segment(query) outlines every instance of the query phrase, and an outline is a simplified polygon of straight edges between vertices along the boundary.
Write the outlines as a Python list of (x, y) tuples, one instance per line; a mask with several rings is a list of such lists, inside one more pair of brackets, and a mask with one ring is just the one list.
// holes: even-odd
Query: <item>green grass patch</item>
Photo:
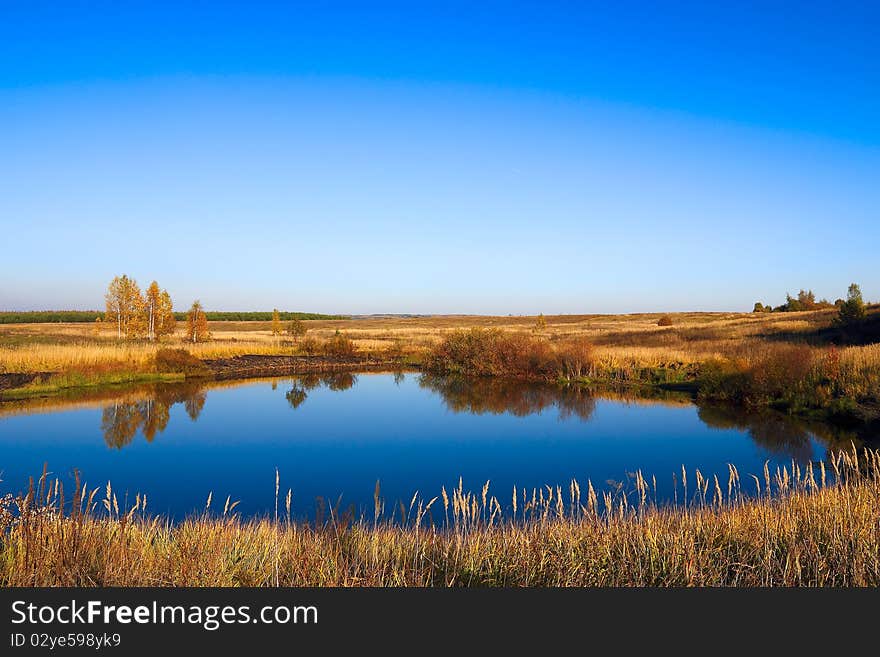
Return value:
[(42, 396), (56, 394), (70, 389), (87, 387), (110, 386), (138, 383), (173, 382), (186, 380), (185, 374), (179, 373), (135, 372), (118, 372), (94, 374), (87, 374), (79, 372), (71, 372), (52, 376), (45, 382), (29, 384), (23, 387), (4, 391), (1, 396), (5, 399), (20, 399), (35, 396)]

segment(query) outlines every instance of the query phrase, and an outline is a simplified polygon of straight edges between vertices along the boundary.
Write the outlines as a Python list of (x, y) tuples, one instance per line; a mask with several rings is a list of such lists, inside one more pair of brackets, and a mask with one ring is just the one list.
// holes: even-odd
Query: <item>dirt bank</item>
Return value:
[(270, 355), (242, 355), (237, 357), (206, 360), (202, 361), (214, 379), (228, 379), (327, 372), (349, 370), (385, 370), (398, 369), (403, 367), (398, 361), (365, 357), (350, 357), (346, 358)]
[(0, 373), (0, 391), (5, 390), (9, 390), (22, 387), (36, 381), (43, 383), (54, 373), (50, 372), (38, 372), (36, 373)]

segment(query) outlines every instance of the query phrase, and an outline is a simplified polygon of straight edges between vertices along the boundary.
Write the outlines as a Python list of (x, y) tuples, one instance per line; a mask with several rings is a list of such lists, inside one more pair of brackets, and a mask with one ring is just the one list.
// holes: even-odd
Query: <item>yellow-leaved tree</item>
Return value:
[(144, 301), (136, 281), (125, 275), (114, 277), (109, 286), (105, 296), (106, 308), (106, 321), (116, 323), (117, 339), (137, 337), (144, 334), (146, 330), (146, 325), (143, 314)]
[(187, 314), (186, 327), (186, 340), (194, 343), (206, 341), (211, 337), (208, 328), (207, 318), (200, 301), (195, 300)]
[(157, 313), (156, 336), (159, 337), (166, 335), (173, 335), (176, 330), (177, 325), (173, 310), (173, 306), (171, 298), (167, 291), (163, 290), (159, 297)]
[(144, 306), (144, 310), (146, 317), (148, 339), (155, 340), (157, 336), (156, 331), (158, 320), (158, 309), (161, 292), (157, 281), (153, 280), (145, 292)]
[(273, 336), (280, 336), (282, 332), (282, 327), (281, 323), (280, 314), (277, 308), (273, 309), (272, 322), (271, 327)]
[(542, 312), (536, 319), (535, 324), (532, 329), (534, 333), (539, 333), (545, 331), (547, 327), (546, 319)]
[(156, 340), (162, 336), (172, 334), (176, 328), (170, 296), (166, 290), (160, 290), (158, 283), (154, 280), (147, 289), (144, 300), (144, 316), (146, 324), (146, 334), (149, 340)]

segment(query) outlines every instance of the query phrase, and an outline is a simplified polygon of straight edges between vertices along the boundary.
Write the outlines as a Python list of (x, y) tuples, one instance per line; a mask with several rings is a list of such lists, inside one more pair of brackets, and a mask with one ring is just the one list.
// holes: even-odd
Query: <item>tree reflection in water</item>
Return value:
[(824, 423), (815, 422), (811, 423), (768, 409), (750, 410), (729, 406), (699, 406), (698, 415), (707, 426), (720, 429), (732, 429), (746, 432), (757, 445), (772, 454), (786, 456), (802, 464), (811, 461), (828, 459), (828, 454), (822, 455), (814, 454), (812, 438), (822, 439), (829, 451), (841, 449), (851, 449), (854, 443), (859, 448), (863, 443), (856, 433)]
[[(507, 414), (523, 417), (556, 406), (562, 419), (574, 416), (582, 420), (589, 420), (596, 406), (597, 393), (581, 386), (557, 386), (490, 378), (445, 377), (422, 375), (419, 380), (420, 386), (440, 394), (448, 408), (453, 412)], [(820, 439), (830, 449), (851, 449), (853, 442), (858, 447), (864, 442), (854, 433), (823, 423), (808, 423), (769, 409), (758, 411), (725, 406), (702, 406), (698, 407), (698, 415), (701, 421), (710, 427), (747, 432), (756, 445), (771, 454), (785, 456), (803, 464), (816, 459), (812, 438)], [(603, 391), (599, 397), (646, 403), (690, 404), (689, 398), (676, 395), (665, 397), (661, 394), (642, 396), (631, 391)]]
[[(599, 395), (584, 386), (559, 386), (493, 378), (442, 377), (423, 374), (418, 379), (419, 386), (440, 395), (448, 409), (456, 413), (491, 414), (510, 413), (521, 418), (554, 407), (562, 419), (573, 417), (586, 421), (592, 417), (598, 398), (606, 398), (650, 402), (648, 398), (629, 392), (604, 391)], [(747, 432), (755, 444), (773, 455), (784, 455), (802, 463), (826, 456), (815, 455), (812, 438), (820, 439), (830, 449), (851, 449), (853, 442), (858, 447), (864, 443), (858, 434), (818, 422), (809, 423), (771, 410), (755, 411), (726, 406), (701, 405), (698, 409), (699, 418), (709, 427)], [(171, 406), (180, 403), (192, 421), (197, 420), (205, 405), (207, 393), (200, 383), (155, 384), (134, 398), (116, 400), (102, 409), (101, 429), (107, 446), (121, 448), (131, 443), (139, 430), (149, 443), (168, 426)], [(310, 391), (323, 386), (332, 391), (345, 391), (357, 384), (357, 376), (349, 371), (297, 376), (285, 396), (291, 408), (296, 409), (306, 402)], [(667, 398), (661, 396), (655, 401), (680, 405), (691, 401), (680, 396)], [(403, 374), (395, 373), (395, 384), (403, 380)]]
[(495, 414), (511, 413), (519, 418), (540, 412), (555, 406), (563, 419), (574, 416), (587, 421), (595, 410), (596, 397), (584, 386), (557, 386), (493, 378), (474, 378), (422, 375), (419, 380), (419, 385), (441, 395), (447, 407), (454, 412), (464, 412), (478, 414), (490, 413)]
[(152, 442), (157, 434), (163, 432), (167, 426), (170, 416), (170, 408), (177, 403), (182, 403), (188, 416), (195, 422), (203, 408), (206, 400), (206, 391), (197, 384), (175, 383), (177, 384), (157, 384), (148, 391), (146, 399), (129, 400), (119, 399), (104, 407), (102, 412), (101, 429), (107, 445), (119, 449), (131, 443), (140, 429), (147, 441)]
[(332, 391), (344, 391), (353, 387), (357, 382), (357, 376), (350, 372), (334, 372), (321, 375), (313, 374), (305, 375), (294, 380), (290, 389), (285, 396), (292, 409), (297, 409), (306, 401), (309, 391), (323, 386)]

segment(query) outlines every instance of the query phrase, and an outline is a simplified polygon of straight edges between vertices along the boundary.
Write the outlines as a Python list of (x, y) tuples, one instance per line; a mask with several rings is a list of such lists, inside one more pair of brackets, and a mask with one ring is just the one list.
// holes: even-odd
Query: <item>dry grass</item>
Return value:
[[(541, 336), (551, 340), (586, 337), (596, 348), (596, 356), (610, 360), (635, 360), (649, 364), (672, 362), (698, 362), (708, 357), (726, 354), (735, 348), (769, 334), (802, 330), (829, 323), (831, 315), (827, 312), (778, 314), (682, 313), (672, 315), (674, 327), (657, 327), (660, 314), (547, 316)], [(0, 327), (0, 371), (15, 372), (55, 371), (108, 367), (129, 367), (141, 370), (149, 367), (158, 346), (148, 344), (117, 342), (112, 331), (105, 329), (97, 335), (89, 324), (9, 324)], [(535, 317), (442, 316), (438, 317), (305, 321), (309, 336), (321, 340), (331, 339), (337, 330), (349, 337), (360, 352), (381, 352), (395, 347), (413, 355), (435, 345), (455, 330), (477, 327), (492, 328), (514, 333), (529, 333), (535, 325)], [(185, 346), (197, 358), (222, 358), (245, 354), (270, 354), (291, 353), (296, 347), (286, 336), (273, 337), (270, 322), (210, 322), (211, 342)]]
[[(55, 383), (62, 387), (99, 382), (134, 374), (156, 373), (155, 355), (158, 348), (183, 346), (199, 359), (215, 359), (247, 354), (267, 355), (300, 353), (307, 345), (310, 354), (330, 350), (339, 333), (348, 339), (357, 355), (393, 356), (418, 363), (461, 332), (476, 328), (497, 330), (515, 342), (545, 343), (558, 353), (565, 344), (591, 344), (587, 378), (627, 383), (674, 383), (693, 382), (707, 363), (726, 363), (729, 369), (740, 372), (760, 369), (774, 351), (784, 351), (785, 345), (803, 345), (802, 352), (815, 367), (812, 383), (825, 386), (828, 399), (840, 397), (878, 399), (880, 395), (880, 348), (877, 344), (834, 349), (815, 336), (830, 327), (836, 312), (827, 310), (795, 313), (705, 313), (545, 316), (545, 324), (538, 328), (534, 317), (457, 316), (306, 321), (307, 337), (299, 341), (272, 336), (270, 322), (211, 322), (212, 342), (183, 345), (177, 337), (159, 345), (117, 342), (110, 330), (96, 334), (91, 326), (80, 324), (6, 325), (0, 328), (0, 372), (61, 372)], [(658, 326), (658, 320), (670, 316), (672, 326)], [(822, 405), (824, 398), (820, 395), (808, 403)]]
[(7, 586), (399, 586), (877, 586), (880, 579), (880, 454), (853, 450), (833, 453), (829, 463), (779, 469), (743, 479), (732, 465), (726, 482), (685, 471), (677, 482), (677, 507), (660, 507), (653, 502), (654, 482), (638, 473), (630, 490), (597, 492), (590, 483), (528, 491), (514, 489), (499, 501), (486, 486), (476, 494), (459, 489), (387, 509), (377, 489), (374, 517), (353, 519), (335, 511), (328, 521), (309, 525), (293, 521), (283, 490), (276, 502), (278, 518), (244, 521), (235, 514), (233, 501), (211, 501), (202, 515), (174, 525), (146, 513), (146, 496), (138, 496), (132, 509), (121, 508), (110, 485), (95, 489), (79, 488), (66, 499), (63, 486), (41, 477), (26, 496), (4, 498), (0, 506), (0, 584)]

